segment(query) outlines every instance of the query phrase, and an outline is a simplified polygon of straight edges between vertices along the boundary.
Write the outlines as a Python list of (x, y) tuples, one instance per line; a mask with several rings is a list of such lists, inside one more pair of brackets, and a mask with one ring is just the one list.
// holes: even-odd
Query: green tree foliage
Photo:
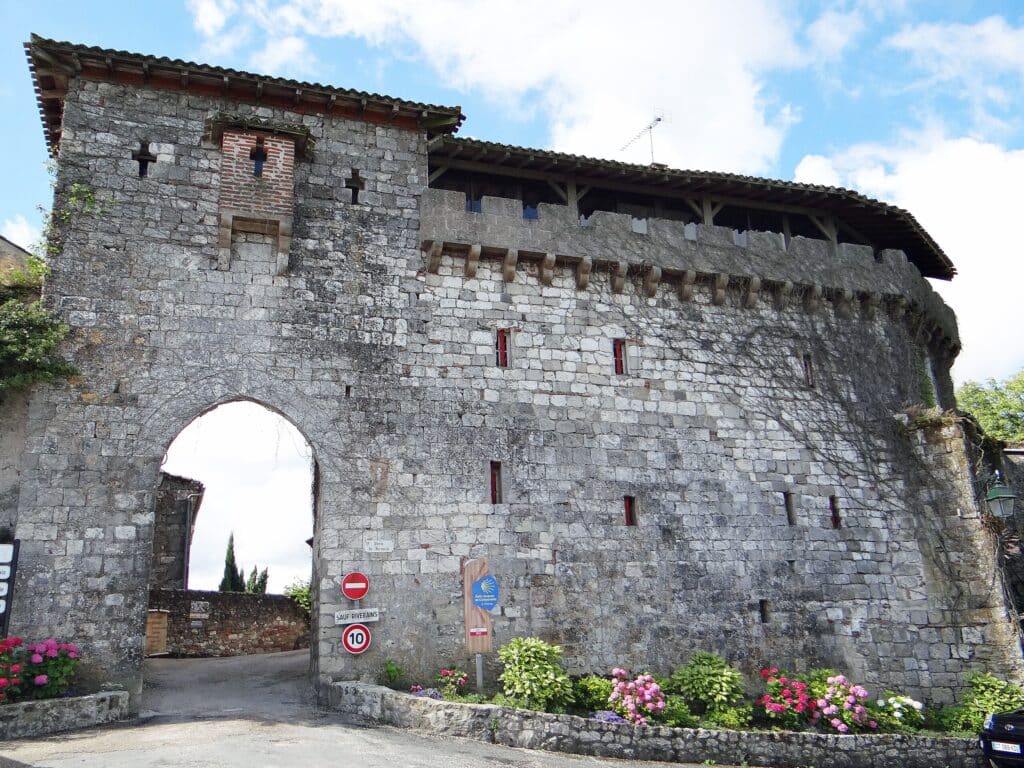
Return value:
[(224, 592), (246, 592), (246, 581), (244, 575), (244, 570), (236, 566), (234, 547), (233, 533), (230, 534), (226, 552), (223, 578), (219, 587), (219, 591)]
[(710, 713), (717, 710), (726, 710), (734, 707), (742, 700), (744, 692), (741, 672), (731, 667), (722, 657), (712, 653), (698, 651), (693, 654), (685, 665), (677, 669), (670, 677), (669, 691), (682, 693), (691, 709), (697, 714)]
[(245, 591), (249, 593), (260, 594), (265, 594), (268, 580), (268, 568), (264, 568), (260, 573), (254, 565), (245, 585)]
[(56, 355), (58, 346), (68, 331), (67, 327), (37, 301), (26, 303), (17, 298), (9, 298), (0, 303), (0, 395), (5, 391), (24, 388), (36, 383), (74, 374), (76, 368)]
[(1024, 442), (1024, 370), (1001, 382), (990, 379), (983, 385), (972, 381), (966, 382), (956, 393), (958, 404), (960, 408), (973, 414), (978, 420), (988, 436), (1011, 443)]
[(297, 580), (285, 587), (284, 594), (298, 604), (305, 612), (308, 618), (310, 612), (311, 605), (310, 588), (310, 582), (307, 580)]

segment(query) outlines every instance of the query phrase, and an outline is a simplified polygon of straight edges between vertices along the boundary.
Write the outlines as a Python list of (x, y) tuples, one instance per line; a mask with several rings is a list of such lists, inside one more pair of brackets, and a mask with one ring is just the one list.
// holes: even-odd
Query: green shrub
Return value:
[(382, 665), (378, 679), (381, 684), (393, 689), (400, 690), (405, 688), (402, 682), (405, 675), (403, 670), (394, 660), (389, 658)]
[(976, 673), (969, 678), (969, 689), (963, 698), (961, 707), (963, 711), (956, 723), (964, 726), (958, 730), (980, 731), (986, 714), (1012, 711), (1024, 707), (1024, 691), (1019, 685), (1001, 680), (988, 673)]
[(715, 654), (706, 652), (695, 652), (686, 664), (675, 671), (670, 678), (671, 689), (682, 694), (693, 711), (700, 714), (710, 710), (727, 708), (741, 701), (743, 697), (743, 681), (740, 672), (729, 666), (723, 658)]
[(837, 677), (840, 673), (832, 668), (815, 668), (810, 671), (804, 679), (807, 684), (807, 691), (810, 698), (817, 700), (825, 697), (828, 687), (827, 679)]
[(704, 713), (701, 723), (713, 727), (735, 730), (741, 730), (749, 727), (753, 718), (753, 707), (747, 703), (730, 706), (723, 706), (709, 709)]
[(956, 733), (970, 730), (968, 713), (965, 707), (958, 705), (954, 706), (928, 708), (925, 713), (925, 729), (946, 733)]
[(666, 697), (666, 707), (655, 716), (656, 721), (670, 727), (692, 728), (697, 727), (699, 721), (697, 717), (692, 714), (684, 698), (678, 695)]
[(56, 378), (74, 375), (77, 369), (57, 355), (58, 346), (68, 332), (68, 327), (38, 301), (26, 304), (16, 299), (10, 299), (0, 304), (0, 395), (6, 390), (22, 389), (38, 382), (50, 381)]
[(575, 680), (573, 684), (573, 694), (574, 704), (578, 711), (588, 713), (610, 710), (609, 698), (613, 689), (613, 684), (610, 679), (594, 675), (590, 675)]
[(311, 607), (310, 582), (307, 580), (298, 579), (284, 588), (284, 595), (290, 598), (301, 607), (309, 619)]
[(551, 645), (537, 638), (515, 638), (497, 651), (504, 668), (499, 678), (503, 685), (503, 692), (508, 697), (525, 702), (533, 708), (549, 711), (563, 707), (572, 701), (572, 682), (561, 666), (562, 651), (560, 647)]

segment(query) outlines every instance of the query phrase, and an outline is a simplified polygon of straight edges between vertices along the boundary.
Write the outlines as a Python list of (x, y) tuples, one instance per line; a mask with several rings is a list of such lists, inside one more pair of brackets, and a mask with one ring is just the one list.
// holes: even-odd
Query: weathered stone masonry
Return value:
[[(138, 692), (159, 460), (190, 419), (223, 402), (247, 397), (286, 414), (310, 442), (316, 460), (313, 663), (320, 680), (372, 678), (386, 657), (420, 677), (463, 657), (460, 567), (465, 558), (486, 556), (503, 589), (494, 623), (497, 645), (515, 635), (537, 634), (563, 644), (573, 671), (604, 671), (614, 664), (665, 671), (699, 648), (718, 650), (752, 673), (760, 664), (840, 666), (866, 682), (950, 701), (972, 668), (1018, 675), (1022, 664), (1001, 599), (970, 479), (951, 476), (971, 466), (954, 439), (918, 444), (892, 414), (920, 398), (919, 365), (930, 360), (944, 405), (952, 405), (948, 367), (958, 348), (954, 319), (906, 257), (894, 251), (651, 218), (643, 234), (624, 213), (596, 212), (582, 225), (573, 209), (541, 203), (537, 221), (523, 219), (521, 202), (484, 196), (481, 213), (469, 213), (458, 192), (427, 188), (436, 133), (457, 125), (459, 112), (331, 89), (316, 96), (295, 84), (188, 65), (108, 51), (111, 71), (91, 49), (35, 40), (36, 77), (51, 77), (43, 55), (69, 62), (60, 116), (43, 97), (47, 133), (59, 146), (58, 193), (76, 180), (90, 184), (104, 211), (70, 220), (46, 292), (73, 330), (66, 349), (82, 374), (72, 383), (37, 388), (33, 395), (22, 467), (17, 533), (23, 545), (14, 623), (19, 632), (82, 640), (96, 677), (115, 677)], [(281, 256), (287, 208), (238, 210), (233, 194), (259, 137), (269, 149), (303, 145), (294, 155), (290, 240)], [(353, 658), (339, 648), (340, 577), (353, 567), (367, 572), (381, 616), (370, 652)], [(490, 461), (502, 463), (502, 502), (492, 505), (488, 482)], [(144, 140), (157, 152), (144, 177), (130, 154)], [(496, 330), (512, 338), (507, 368), (495, 364)], [(616, 338), (627, 344), (627, 370), (616, 376), (611, 355)], [(624, 496), (636, 499), (636, 525), (624, 525)], [(221, 90), (200, 77), (226, 79)]]

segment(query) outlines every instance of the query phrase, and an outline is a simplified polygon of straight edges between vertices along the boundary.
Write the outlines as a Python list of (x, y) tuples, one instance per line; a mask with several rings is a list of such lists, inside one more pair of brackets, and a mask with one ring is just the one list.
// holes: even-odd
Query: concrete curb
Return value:
[(0, 705), (0, 740), (6, 740), (53, 734), (128, 719), (129, 715), (129, 695), (127, 691), (117, 690), (82, 696), (31, 701)]
[(661, 727), (640, 727), (489, 705), (460, 704), (418, 697), (379, 686), (355, 682), (339, 682), (329, 685), (327, 700), (330, 709), (378, 723), (474, 739), (510, 746), (613, 758), (698, 763), (709, 760), (720, 764), (772, 766), (776, 768), (797, 768), (813, 765), (838, 768), (984, 768), (985, 762), (973, 739), (895, 735), (832, 735), (819, 733), (718, 731)]

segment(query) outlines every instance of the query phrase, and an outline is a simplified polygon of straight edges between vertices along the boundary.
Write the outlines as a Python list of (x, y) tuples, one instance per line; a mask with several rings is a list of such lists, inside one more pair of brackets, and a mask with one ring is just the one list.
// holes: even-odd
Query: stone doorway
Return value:
[[(307, 672), (312, 666), (309, 656), (311, 629), (308, 610), (284, 594), (303, 584), (309, 589), (315, 582), (312, 548), (316, 540), (317, 466), (311, 445), (287, 417), (261, 403), (245, 399), (220, 404), (191, 421), (172, 441), (162, 462), (155, 502), (146, 646), (147, 657), (142, 707), (148, 710), (149, 672), (155, 669), (162, 680), (174, 676), (168, 671), (184, 660), (288, 654), (288, 669), (294, 669), (297, 651)], [(212, 666), (221, 671), (245, 668), (244, 661)], [(183, 674), (194, 666), (182, 665)]]

